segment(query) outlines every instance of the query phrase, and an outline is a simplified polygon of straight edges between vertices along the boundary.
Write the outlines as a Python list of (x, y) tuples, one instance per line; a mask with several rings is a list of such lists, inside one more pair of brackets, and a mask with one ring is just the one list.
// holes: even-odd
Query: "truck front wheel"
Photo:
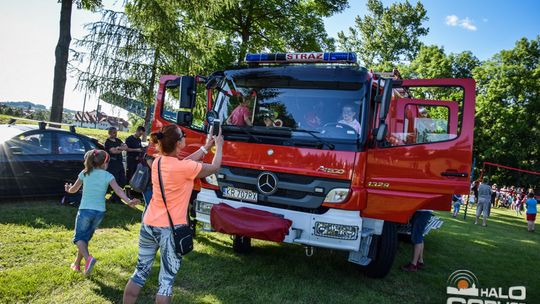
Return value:
[(391, 269), (397, 251), (398, 243), (397, 225), (394, 223), (385, 221), (383, 228), (382, 235), (374, 237), (371, 244), (370, 253), (372, 260), (367, 266), (360, 266), (361, 270), (365, 273), (366, 276), (373, 278), (381, 278), (386, 276)]
[(251, 252), (251, 238), (237, 235), (235, 235), (233, 239), (233, 250), (235, 253), (244, 254)]

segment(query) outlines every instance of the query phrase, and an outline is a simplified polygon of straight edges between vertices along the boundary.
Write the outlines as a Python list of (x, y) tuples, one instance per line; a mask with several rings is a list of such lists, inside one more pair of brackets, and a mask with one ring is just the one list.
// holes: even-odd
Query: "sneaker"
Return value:
[(70, 267), (73, 271), (79, 272), (81, 271), (80, 266), (81, 265), (77, 265), (74, 263), (72, 263)]
[(417, 264), (417, 268), (418, 270), (422, 270), (425, 269), (425, 264), (422, 262), (418, 262)]
[(417, 265), (411, 264), (413, 263), (408, 263), (408, 264), (404, 266), (403, 265), (401, 269), (408, 272), (416, 272), (418, 269)]
[(90, 275), (92, 271), (94, 266), (97, 261), (93, 256), (90, 256), (88, 260), (86, 261), (84, 274), (86, 275)]

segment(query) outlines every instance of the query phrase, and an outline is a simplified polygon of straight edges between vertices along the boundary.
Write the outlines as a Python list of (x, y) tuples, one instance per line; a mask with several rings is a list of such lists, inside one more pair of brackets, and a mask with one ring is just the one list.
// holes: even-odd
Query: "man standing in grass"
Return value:
[(483, 215), (483, 221), (482, 226), (486, 228), (487, 224), (486, 222), (489, 214), (489, 210), (491, 205), (491, 192), (492, 192), (491, 188), (488, 184), (489, 180), (488, 177), (484, 177), (482, 181), (478, 187), (478, 203), (476, 211), (475, 225), (478, 224), (479, 215)]
[(124, 141), (127, 146), (127, 162), (126, 160), (127, 166), (126, 181), (129, 182), (137, 167), (138, 163), (141, 162), (144, 150), (142, 144), (141, 137), (145, 132), (145, 128), (142, 126), (138, 126), (135, 133), (131, 135)]

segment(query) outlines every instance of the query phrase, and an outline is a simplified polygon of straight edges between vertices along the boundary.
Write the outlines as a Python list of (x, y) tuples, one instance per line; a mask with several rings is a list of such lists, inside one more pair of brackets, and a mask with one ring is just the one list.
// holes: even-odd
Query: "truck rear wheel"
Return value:
[(397, 250), (398, 245), (397, 224), (390, 222), (385, 222), (383, 228), (382, 234), (374, 238), (371, 245), (370, 252), (374, 252), (371, 263), (365, 266), (360, 266), (361, 270), (365, 273), (366, 276), (373, 278), (381, 278), (386, 276), (391, 269)]
[(251, 238), (237, 235), (233, 237), (233, 250), (235, 253), (244, 254), (251, 252), (252, 247), (251, 246)]

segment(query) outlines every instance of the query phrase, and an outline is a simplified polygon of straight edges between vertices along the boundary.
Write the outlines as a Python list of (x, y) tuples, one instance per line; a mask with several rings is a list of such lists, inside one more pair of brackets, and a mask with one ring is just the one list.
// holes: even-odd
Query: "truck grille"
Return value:
[[(254, 191), (259, 193), (258, 198), (258, 202), (251, 204), (256, 204), (301, 211), (319, 212), (326, 211), (327, 208), (321, 206), (325, 198), (329, 191), (335, 188), (350, 188), (350, 181), (335, 180), (310, 176), (292, 174), (277, 172), (272, 172), (278, 178), (277, 191), (271, 195), (265, 195), (259, 192), (257, 186), (259, 175), (265, 171), (235, 167), (222, 167), (219, 172), (224, 178), (218, 178), (218, 182), (220, 189), (227, 187), (232, 187)], [(324, 190), (321, 193), (315, 192), (315, 188), (320, 188)], [(219, 197), (223, 198), (221, 191), (218, 192)]]

